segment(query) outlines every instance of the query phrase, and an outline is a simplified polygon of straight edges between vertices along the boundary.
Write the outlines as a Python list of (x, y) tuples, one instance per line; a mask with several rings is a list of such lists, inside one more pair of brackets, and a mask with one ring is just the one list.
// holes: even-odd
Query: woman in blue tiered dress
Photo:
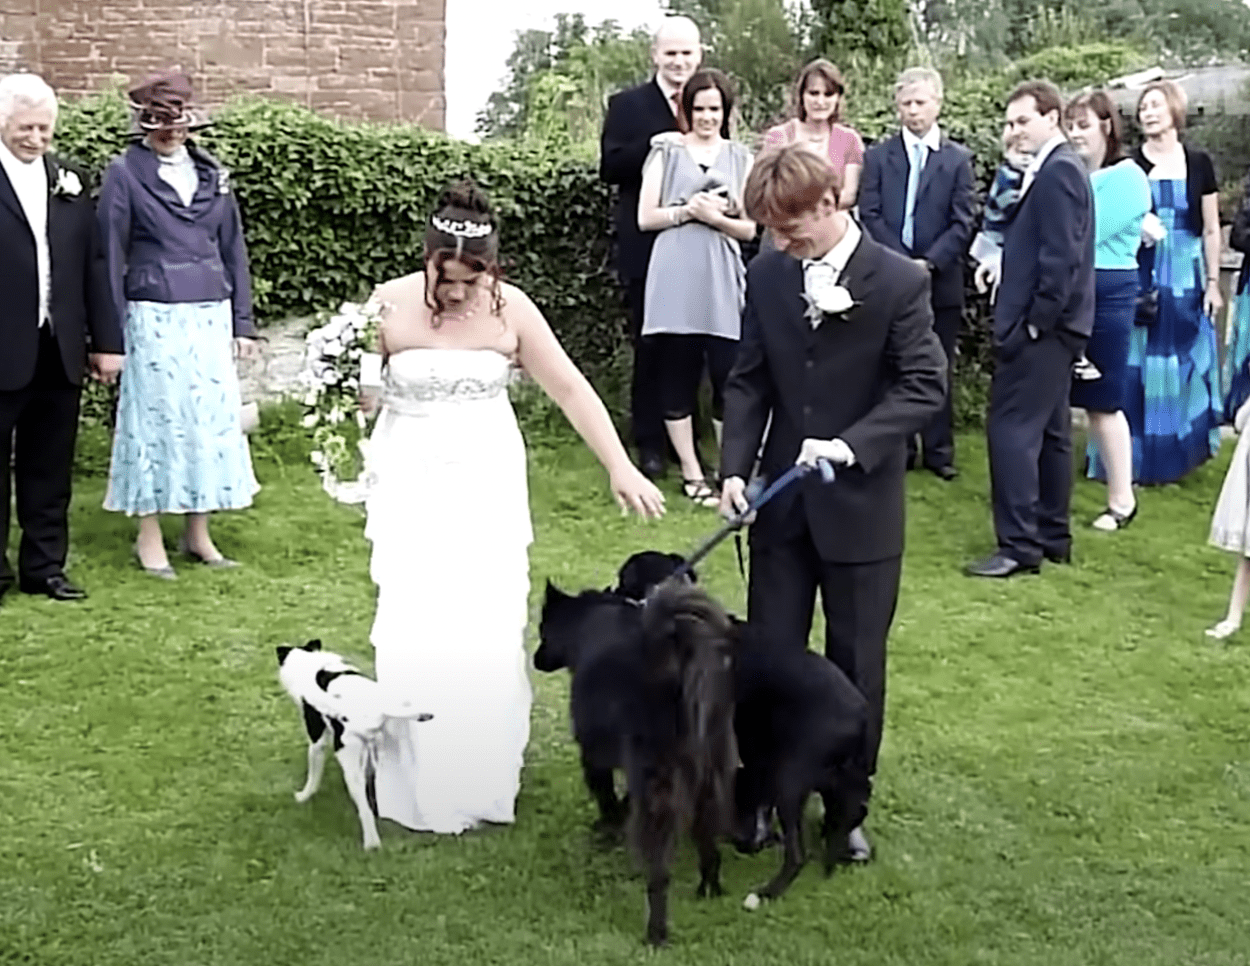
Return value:
[(1232, 327), (1226, 348), (1224, 367), (1225, 399), (1225, 422), (1232, 422), (1241, 406), (1250, 398), (1250, 288), (1247, 284), (1250, 280), (1250, 170), (1246, 177), (1246, 186), (1241, 206), (1233, 221), (1229, 242), (1230, 247), (1245, 254), (1236, 285)]
[(1157, 316), (1151, 324), (1136, 326), (1131, 336), (1125, 406), (1133, 443), (1133, 477), (1136, 482), (1150, 484), (1173, 483), (1218, 452), (1224, 411), (1217, 338), (1212, 320), (1222, 304), (1219, 286), (1220, 237), (1216, 173), (1209, 155), (1178, 140), (1185, 119), (1186, 101), (1183, 91), (1173, 82), (1164, 80), (1147, 85), (1138, 103), (1138, 118), (1147, 140), (1133, 157), (1148, 175), (1156, 214), (1168, 232), (1164, 238), (1142, 254), (1142, 290), (1158, 289)]

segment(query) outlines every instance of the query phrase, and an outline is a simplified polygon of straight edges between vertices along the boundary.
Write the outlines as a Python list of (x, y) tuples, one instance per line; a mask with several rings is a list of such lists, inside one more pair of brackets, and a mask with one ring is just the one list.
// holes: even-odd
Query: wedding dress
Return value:
[(369, 444), (366, 537), (372, 542), (371, 575), (379, 591), (372, 634), (379, 684), (434, 716), (428, 721), (389, 720), (381, 745), (375, 783), (379, 815), (417, 830), (456, 834), (481, 822), (512, 823), (532, 700), (523, 641), (528, 615), (528, 547), (531, 535), (524, 445), (506, 392), (511, 362), (494, 350), (418, 349), (395, 352), (388, 361), (379, 416)]

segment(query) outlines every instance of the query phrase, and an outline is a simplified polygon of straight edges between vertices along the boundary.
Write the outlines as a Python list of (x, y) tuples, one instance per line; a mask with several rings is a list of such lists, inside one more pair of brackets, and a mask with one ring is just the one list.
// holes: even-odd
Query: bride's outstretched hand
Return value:
[(613, 494), (624, 514), (631, 509), (645, 518), (658, 518), (663, 516), (665, 511), (665, 499), (663, 493), (632, 464), (628, 465), (610, 475), (610, 484)]

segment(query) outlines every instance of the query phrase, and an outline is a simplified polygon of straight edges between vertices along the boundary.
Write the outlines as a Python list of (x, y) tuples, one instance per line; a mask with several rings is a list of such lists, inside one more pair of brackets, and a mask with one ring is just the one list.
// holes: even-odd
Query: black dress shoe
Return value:
[(30, 594), (42, 594), (54, 600), (63, 601), (75, 601), (85, 599), (87, 595), (86, 591), (73, 584), (62, 574), (55, 574), (41, 580), (31, 580), (21, 579), (20, 588), (23, 593)]
[(1044, 556), (1047, 561), (1057, 564), (1070, 564), (1072, 560), (1071, 546), (1061, 549), (1044, 551)]
[(640, 453), (639, 468), (644, 475), (653, 481), (664, 477), (666, 467), (664, 457), (652, 452)]
[(1037, 574), (1040, 568), (1038, 564), (1025, 564), (1001, 552), (996, 552), (990, 556), (981, 560), (973, 562), (965, 567), (965, 573), (970, 576), (989, 578), (1007, 578), (1020, 574)]
[(958, 477), (959, 472), (952, 464), (947, 464), (940, 466), (927, 466), (926, 468), (936, 476), (946, 482), (952, 481)]

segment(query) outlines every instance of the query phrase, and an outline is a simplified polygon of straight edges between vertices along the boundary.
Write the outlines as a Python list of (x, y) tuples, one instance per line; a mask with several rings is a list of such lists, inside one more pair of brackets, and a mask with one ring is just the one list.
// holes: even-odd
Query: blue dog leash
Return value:
[[(767, 486), (763, 486), (759, 480), (753, 481), (747, 488), (748, 507), (745, 511), (732, 517), (685, 560), (676, 570), (670, 579), (690, 574), (695, 566), (729, 535), (738, 531), (745, 525), (746, 518), (757, 511), (792, 484), (814, 470), (819, 470), (823, 483), (830, 483), (837, 477), (832, 463), (825, 459), (818, 459), (815, 464), (796, 464)], [(738, 547), (739, 569), (744, 571), (740, 541)]]

